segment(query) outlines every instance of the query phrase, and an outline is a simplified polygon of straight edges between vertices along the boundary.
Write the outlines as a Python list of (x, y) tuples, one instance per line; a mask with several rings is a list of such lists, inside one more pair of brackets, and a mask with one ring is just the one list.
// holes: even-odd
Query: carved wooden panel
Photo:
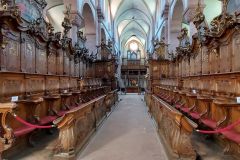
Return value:
[(197, 79), (193, 79), (191, 84), (191, 88), (194, 89), (200, 90), (198, 89), (200, 89), (199, 80)]
[(57, 52), (58, 52), (58, 55), (56, 59), (57, 63), (56, 61), (57, 67), (57, 74), (59, 75), (63, 75), (63, 66), (64, 68), (63, 63), (63, 52), (60, 48)]
[(187, 62), (188, 64), (187, 60), (183, 59), (182, 62), (182, 75), (183, 77), (187, 76), (187, 67), (186, 69), (187, 65)]
[(219, 59), (220, 66), (219, 64), (220, 68), (220, 73), (222, 73), (231, 72), (232, 68), (231, 70), (231, 46), (229, 45), (221, 45), (220, 48), (220, 57), (219, 55), (220, 61)]
[[(3, 49), (0, 49), (0, 70), (2, 71), (6, 71), (7, 65), (7, 61), (8, 47), (7, 47)], [(6, 37), (3, 37), (3, 42), (8, 40), (7, 39)]]
[(74, 77), (75, 76), (74, 72), (75, 70), (74, 66), (75, 67), (74, 61), (72, 59), (70, 62), (70, 75)]
[(50, 90), (48, 91), (54, 90), (58, 90), (60, 85), (59, 84), (59, 77), (52, 77), (50, 76), (46, 78), (46, 90)]
[[(56, 74), (56, 66), (57, 60), (56, 53), (50, 53), (50, 55), (48, 57), (48, 73), (51, 74)], [(60, 66), (59, 67), (60, 69)]]
[(60, 80), (60, 89), (68, 89), (70, 84), (69, 79), (68, 77), (61, 77)]
[(150, 68), (149, 67), (150, 71), (149, 69), (151, 77), (153, 79), (160, 79), (160, 77), (161, 71), (159, 70), (161, 70), (159, 62), (157, 61), (151, 60), (153, 61), (149, 62)]
[(169, 66), (166, 67), (170, 70), (169, 71), (167, 75), (167, 77), (173, 77), (174, 75), (174, 68), (175, 70), (174, 65), (173, 63), (170, 63)]
[(179, 157), (188, 157), (188, 159), (196, 159), (196, 154), (194, 150), (194, 146), (191, 143), (190, 137), (193, 130), (195, 124), (192, 123), (183, 116), (182, 114), (175, 110), (171, 107), (166, 105), (160, 100), (156, 97), (152, 96), (153, 105), (151, 107), (151, 113), (153, 116), (159, 128), (160, 136), (165, 139), (165, 140), (173, 152)]
[(190, 68), (189, 66), (190, 71), (189, 75), (191, 76), (195, 75), (195, 60), (196, 59), (192, 58), (190, 60)]
[(189, 59), (184, 60), (187, 62), (185, 62), (186, 68), (185, 66), (186, 70), (186, 76), (189, 76), (190, 74), (190, 64)]
[(239, 34), (235, 36), (233, 40), (232, 47), (233, 51), (232, 60), (232, 70), (235, 71), (240, 71), (240, 65), (239, 61), (240, 57), (240, 51), (239, 53), (240, 49), (240, 36)]
[(17, 72), (20, 71), (20, 45), (19, 41), (14, 40), (10, 40), (8, 43), (6, 51), (7, 51), (7, 70), (9, 71), (13, 71)]
[(95, 67), (96, 71), (96, 77), (102, 77), (100, 76), (104, 75), (104, 68), (101, 63), (96, 63), (95, 65), (96, 69)]
[(67, 53), (64, 53), (64, 57), (63, 61), (64, 67), (64, 75), (69, 75), (70, 73), (70, 64), (69, 57), (65, 54)]
[(75, 77), (79, 77), (80, 75), (80, 63), (75, 64), (74, 62), (74, 75)]
[(78, 87), (78, 79), (76, 78), (72, 78), (70, 79), (70, 83), (69, 87), (72, 89), (77, 89)]
[[(81, 60), (80, 65), (80, 75), (82, 78), (83, 74), (83, 62)], [(96, 66), (96, 68), (97, 68), (97, 67)], [(96, 73), (97, 73), (97, 72), (96, 71)], [(96, 75), (97, 77), (97, 74)]]
[(216, 79), (216, 91), (218, 92), (230, 94), (231, 92), (231, 94), (236, 92), (236, 79), (234, 78), (230, 78), (231, 77), (227, 78), (220, 78)]
[[(6, 99), (4, 98), (10, 98), (10, 96), (15, 96), (22, 95), (24, 92), (24, 77), (21, 75), (15, 75), (3, 74), (1, 75), (0, 84), (0, 101), (5, 101)], [(7, 100), (10, 101), (10, 99)]]
[(201, 69), (202, 65), (202, 53), (200, 49), (200, 52), (196, 55), (194, 65), (194, 75), (200, 75), (202, 71), (201, 72), (202, 67)]
[(210, 53), (210, 67), (211, 65), (210, 69), (210, 73), (213, 74), (218, 73), (220, 72), (220, 68), (219, 64), (220, 66), (219, 61), (220, 57), (219, 56), (219, 51), (216, 49), (211, 49), (209, 55)]
[(167, 77), (169, 73), (169, 68), (168, 63), (163, 63), (162, 67), (161, 68), (163, 69), (160, 70), (162, 74), (162, 76)]
[(42, 74), (46, 74), (47, 72), (47, 55), (46, 50), (42, 49), (37, 49), (36, 56), (36, 73)]
[(181, 77), (182, 75), (182, 69), (183, 71), (182, 63), (180, 61), (178, 64), (178, 76)]
[(191, 87), (191, 80), (189, 79), (185, 79), (183, 83), (183, 88), (186, 89), (190, 89)]
[(26, 77), (26, 92), (30, 93), (43, 92), (44, 92), (45, 88), (45, 81), (44, 77), (40, 76), (39, 77), (37, 76), (30, 76)]
[[(4, 71), (10, 71), (17, 72), (21, 71), (20, 66), (20, 61), (21, 57), (20, 50), (20, 33), (13, 31), (7, 31), (2, 28), (1, 33), (1, 37), (0, 37), (2, 44), (5, 47), (1, 48), (0, 63), (0, 69)], [(7, 37), (2, 35), (3, 32), (8, 32)]]
[(201, 65), (202, 69), (202, 74), (209, 74), (210, 72), (210, 56), (208, 52), (208, 50), (206, 46), (203, 46), (202, 49), (202, 59), (201, 57), (202, 61), (202, 67)]
[(202, 79), (201, 82), (201, 86), (202, 88), (200, 89), (205, 90), (211, 90), (212, 86), (211, 85), (211, 81), (210, 83), (209, 79)]
[(26, 35), (25, 34), (22, 38), (26, 39), (25, 40), (25, 42), (20, 45), (22, 46), (21, 53), (23, 54), (21, 62), (22, 64), (22, 71), (24, 72), (31, 73), (35, 73), (35, 44), (34, 40), (30, 37)]

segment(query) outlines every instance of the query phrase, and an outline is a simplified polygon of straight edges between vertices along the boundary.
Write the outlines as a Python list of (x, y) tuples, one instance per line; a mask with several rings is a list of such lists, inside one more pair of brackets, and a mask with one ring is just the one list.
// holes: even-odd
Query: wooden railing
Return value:
[[(106, 116), (108, 111), (109, 113), (113, 105), (117, 102), (118, 98), (116, 91), (111, 91), (96, 97), (89, 101), (85, 103), (79, 104), (75, 104), (65, 103), (70, 106), (61, 111), (60, 106), (54, 105), (54, 101), (59, 101), (61, 97), (54, 96), (48, 97), (46, 102), (50, 103), (48, 108), (42, 108), (39, 104), (43, 103), (43, 99), (23, 101), (15, 103), (0, 103), (1, 125), (2, 129), (1, 136), (1, 141), (0, 145), (2, 146), (0, 150), (1, 154), (10, 148), (14, 147), (15, 141), (19, 141), (19, 137), (26, 136), (29, 138), (29, 142), (32, 143), (32, 139), (31, 138), (34, 133), (35, 132), (31, 132), (37, 129), (36, 128), (19, 123), (13, 116), (15, 114), (19, 115), (22, 119), (29, 123), (34, 125), (45, 126), (54, 123), (59, 130), (59, 136), (56, 147), (53, 149), (54, 157), (66, 159), (74, 157), (101, 123)], [(29, 112), (25, 112), (26, 108), (24, 106), (26, 102), (28, 107)], [(31, 103), (34, 109), (29, 108)], [(48, 113), (44, 115), (44, 111)], [(42, 113), (39, 116), (38, 113)]]
[(186, 158), (194, 160), (196, 159), (196, 154), (195, 149), (191, 142), (191, 136), (194, 129), (197, 128), (197, 124), (192, 121), (186, 117), (180, 112), (170, 105), (165, 102), (155, 95), (153, 95), (150, 93), (146, 93), (145, 98), (147, 103), (149, 107), (149, 111), (153, 117), (157, 125), (158, 130), (161, 137), (161, 138), (167, 147), (168, 148), (170, 148), (170, 153), (176, 158)]

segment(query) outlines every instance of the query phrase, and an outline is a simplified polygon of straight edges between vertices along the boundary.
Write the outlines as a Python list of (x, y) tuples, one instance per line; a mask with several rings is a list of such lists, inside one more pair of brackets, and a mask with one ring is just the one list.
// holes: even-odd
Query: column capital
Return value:
[(72, 10), (70, 13), (70, 20), (72, 24), (73, 25), (79, 27), (80, 27), (83, 21), (83, 17), (81, 16), (80, 12), (76, 11), (77, 10)]

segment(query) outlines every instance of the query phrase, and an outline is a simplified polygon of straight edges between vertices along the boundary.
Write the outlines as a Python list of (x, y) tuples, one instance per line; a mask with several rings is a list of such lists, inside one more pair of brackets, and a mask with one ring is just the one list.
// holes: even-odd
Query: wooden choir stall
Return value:
[(112, 54), (112, 43), (109, 39), (108, 42), (108, 44), (104, 44), (106, 43), (102, 40), (101, 44), (102, 45), (98, 46), (98, 51), (96, 59), (94, 63), (95, 65), (95, 77), (100, 78), (101, 78), (105, 86), (106, 85), (111, 86), (111, 87), (113, 90), (117, 88), (116, 79), (115, 75), (117, 67), (117, 63), (115, 55)]
[[(13, 0), (11, 1), (1, 1), (0, 6), (0, 89), (0, 112), (1, 116), (0, 135), (0, 155), (5, 158), (14, 153), (18, 153), (20, 148), (27, 149), (27, 145), (34, 145), (34, 136), (43, 130), (49, 130), (53, 127), (58, 129), (58, 139), (56, 142), (56, 146), (53, 150), (53, 159), (70, 159), (74, 157), (107, 115), (118, 99), (117, 94), (112, 84), (105, 83), (101, 76), (93, 74), (86, 76), (90, 63), (93, 67), (94, 61), (88, 54), (84, 44), (86, 40), (81, 31), (77, 32), (78, 40), (76, 44), (72, 44), (72, 39), (67, 36), (71, 28), (70, 9), (68, 7), (62, 24), (64, 29), (63, 33), (57, 32), (55, 34), (52, 25), (46, 22), (42, 16), (43, 11), (47, 4), (44, 0), (31, 0), (31, 4), (29, 0)], [(115, 70), (110, 67), (109, 78), (113, 79)], [(21, 10), (22, 2), (26, 6), (32, 10)], [(106, 69), (102, 66), (98, 66), (98, 69)]]
[(148, 89), (145, 98), (150, 113), (155, 120), (160, 135), (167, 145), (171, 153), (179, 158), (196, 159), (197, 155), (197, 150), (192, 144), (192, 134), (197, 131), (203, 134), (209, 134), (213, 136), (215, 140), (211, 143), (216, 143), (223, 147), (223, 152), (239, 158), (240, 152), (240, 103), (237, 97), (240, 97), (240, 65), (239, 61), (240, 53), (240, 23), (238, 14), (231, 15), (226, 12), (227, 1), (224, 1), (222, 13), (211, 22), (211, 28), (209, 28), (205, 22), (205, 17), (199, 7), (194, 19), (194, 23), (197, 29), (197, 33), (192, 38), (191, 44), (186, 29), (182, 29), (179, 38), (179, 45), (176, 49), (176, 54), (169, 54), (171, 58), (166, 58), (161, 56), (166, 54), (166, 45), (162, 45), (160, 50), (156, 47), (158, 58), (148, 60), (148, 68), (149, 72), (148, 79)]

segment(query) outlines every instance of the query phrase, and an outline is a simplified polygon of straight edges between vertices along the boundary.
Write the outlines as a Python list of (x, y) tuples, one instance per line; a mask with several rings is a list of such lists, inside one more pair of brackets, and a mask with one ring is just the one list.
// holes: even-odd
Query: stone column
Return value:
[[(169, 19), (169, 6), (170, 5), (166, 4), (165, 8), (162, 14), (162, 18), (163, 16), (165, 23), (164, 21), (165, 25), (164, 38), (165, 38), (164, 42), (168, 44), (170, 40), (169, 37), (169, 22), (170, 24)], [(166, 54), (165, 57), (168, 57)], [(162, 38), (162, 35), (161, 36)]]
[(101, 7), (100, 8), (100, 4), (97, 8), (97, 14), (98, 22), (96, 28), (97, 32), (96, 30), (97, 35), (96, 40), (97, 38), (97, 43), (95, 44), (100, 45), (101, 43), (101, 24), (104, 19), (104, 18)]
[(71, 24), (72, 22), (72, 27), (70, 31), (70, 36), (72, 39), (72, 43), (74, 47), (75, 44), (75, 42), (76, 44), (78, 40), (77, 33), (78, 32), (83, 21), (83, 18), (77, 10), (72, 10), (70, 14)]
[(78, 4), (78, 0), (63, 0), (64, 5), (65, 7), (70, 5), (71, 7), (70, 15), (70, 19), (72, 24), (72, 27), (69, 33), (69, 37), (72, 38), (72, 43), (74, 46), (77, 41), (77, 32), (80, 28), (82, 21), (83, 23), (83, 18), (80, 14), (78, 7), (79, 6)]

